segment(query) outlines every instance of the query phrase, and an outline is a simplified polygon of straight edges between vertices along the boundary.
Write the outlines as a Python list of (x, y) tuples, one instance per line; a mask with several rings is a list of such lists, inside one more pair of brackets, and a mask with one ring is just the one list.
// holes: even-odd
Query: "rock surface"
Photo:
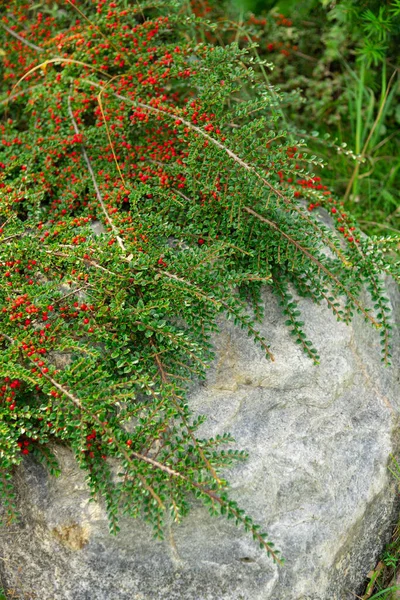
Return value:
[[(65, 448), (56, 449), (64, 472), (59, 479), (50, 478), (42, 467), (27, 459), (17, 474), (22, 523), (0, 530), (0, 570), (4, 586), (24, 599), (53, 600), (352, 600), (388, 538), (398, 508), (396, 487), (388, 471), (389, 454), (398, 451), (399, 363), (395, 351), (392, 368), (381, 367), (378, 333), (356, 318), (351, 328), (337, 322), (328, 310), (303, 299), (301, 305), (308, 332), (321, 355), (321, 364), (316, 368), (292, 341), (273, 296), (266, 292), (266, 318), (261, 330), (272, 345), (277, 361), (270, 363), (244, 332), (225, 322), (216, 340), (218, 357), (205, 384), (194, 389), (190, 401), (193, 410), (210, 416), (204, 426), (208, 436), (229, 431), (236, 437), (238, 447), (248, 450), (251, 458), (229, 473), (233, 497), (266, 529), (287, 560), (284, 568), (278, 568), (255, 546), (251, 538), (224, 519), (212, 518), (198, 505), (183, 524), (169, 527), (163, 542), (154, 540), (148, 527), (138, 521), (122, 520), (120, 536), (111, 538), (101, 506), (89, 502), (84, 477)], [(399, 311), (399, 295), (393, 294), (394, 309)]]

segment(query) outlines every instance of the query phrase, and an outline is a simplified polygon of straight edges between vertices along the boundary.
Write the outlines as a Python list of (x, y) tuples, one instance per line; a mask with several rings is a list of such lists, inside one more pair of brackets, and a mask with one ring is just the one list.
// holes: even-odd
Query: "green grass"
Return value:
[(374, 570), (370, 572), (368, 577), (370, 581), (367, 586), (364, 595), (361, 596), (361, 600), (373, 600), (377, 599), (386, 600), (396, 600), (400, 598), (400, 594), (394, 593), (400, 591), (400, 585), (395, 584), (397, 572), (398, 572), (400, 557), (400, 519), (397, 525), (391, 542), (386, 547), (379, 561)]
[[(359, 598), (362, 600), (398, 600), (400, 597), (400, 585), (396, 585), (396, 581), (397, 575), (400, 569), (400, 516), (398, 522), (394, 530), (391, 541), (386, 546), (374, 570), (370, 572), (368, 577), (370, 581), (366, 588), (365, 593)], [(396, 459), (392, 456), (392, 464), (390, 470), (393, 475), (400, 484), (400, 465)]]

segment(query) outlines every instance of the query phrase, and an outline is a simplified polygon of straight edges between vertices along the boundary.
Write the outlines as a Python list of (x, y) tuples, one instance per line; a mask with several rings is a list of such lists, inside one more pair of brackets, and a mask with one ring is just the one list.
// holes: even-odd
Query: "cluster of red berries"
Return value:
[(33, 440), (27, 439), (23, 439), (25, 440), (19, 441), (18, 440), (17, 444), (21, 450), (21, 453), (25, 455), (28, 455), (30, 451), (29, 446), (31, 446)]
[(0, 388), (0, 402), (3, 401), (8, 404), (9, 410), (13, 411), (16, 406), (16, 392), (20, 389), (22, 384), (20, 380), (16, 379), (11, 379), (8, 377), (3, 378), (3, 383)]
[(106, 461), (107, 455), (103, 453), (101, 444), (97, 438), (97, 432), (93, 429), (91, 433), (86, 436), (86, 449), (82, 451), (86, 456), (92, 459), (96, 457), (96, 453), (100, 453), (101, 458)]

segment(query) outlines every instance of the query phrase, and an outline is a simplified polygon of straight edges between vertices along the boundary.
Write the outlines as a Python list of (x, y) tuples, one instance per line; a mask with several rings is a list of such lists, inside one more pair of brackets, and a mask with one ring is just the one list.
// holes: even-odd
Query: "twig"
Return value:
[[(197, 449), (202, 459), (210, 472), (214, 478), (218, 485), (222, 485), (222, 481), (218, 476), (215, 470), (205, 455), (202, 449), (198, 444), (196, 439), (186, 419), (183, 411), (179, 403), (176, 399), (174, 393), (172, 393), (174, 403), (181, 416), (183, 422), (191, 438), (194, 445)], [(150, 344), (156, 350), (155, 357), (155, 361), (162, 381), (165, 386), (168, 382), (168, 377), (163, 365), (161, 361), (154, 342), (150, 339)]]
[(112, 141), (106, 117), (104, 111), (101, 97), (106, 88), (107, 84), (108, 86), (112, 80), (109, 80), (103, 87), (98, 94), (97, 99), (102, 116), (110, 146), (112, 151), (114, 160), (116, 165), (122, 182), (125, 188), (127, 188), (126, 183), (121, 170), (117, 157), (115, 150), (113, 141)]
[(317, 59), (311, 56), (305, 54), (299, 51), (294, 51), (292, 52), (296, 55), (312, 62), (318, 62)]
[[(93, 265), (97, 268), (101, 270), (118, 278), (123, 278), (120, 276), (113, 272), (94, 261), (95, 260), (80, 258), (81, 257), (76, 257), (76, 259), (81, 261), (82, 262), (87, 262), (91, 265)], [(59, 252), (45, 250), (45, 253), (48, 254), (61, 257), (70, 258), (70, 255)]]
[[(112, 229), (115, 236), (120, 247), (122, 251), (126, 254), (126, 249), (122, 240), (118, 233), (118, 231), (110, 217), (107, 210), (105, 205), (99, 188), (97, 182), (91, 163), (85, 148), (82, 143), (82, 153), (92, 180), (96, 195), (107, 221)], [(68, 96), (68, 109), (70, 117), (72, 121), (75, 132), (78, 136), (80, 133), (76, 121), (73, 115), (71, 104), (71, 98), (72, 97)]]
[(400, 233), (400, 230), (395, 228), (388, 225), (383, 224), (372, 221), (364, 220), (360, 220), (358, 221), (360, 224), (371, 225), (381, 228), (388, 229), (397, 233)]
[(270, 226), (283, 236), (301, 252), (313, 262), (331, 279), (340, 287), (344, 290), (345, 294), (350, 298), (355, 305), (364, 315), (368, 319), (376, 326), (380, 326), (378, 322), (366, 311), (354, 296), (347, 289), (340, 281), (327, 267), (311, 254), (311, 253), (292, 237), (280, 229), (277, 224), (257, 213), (249, 207), (244, 207), (243, 210)]
[(3, 28), (11, 35), (29, 47), (33, 49), (38, 52), (44, 52), (45, 50), (29, 41), (13, 30), (11, 29), (3, 23), (0, 23)]
[[(228, 312), (232, 312), (232, 309), (226, 301), (222, 299), (215, 299), (208, 296), (194, 284), (174, 274), (167, 271), (160, 270), (159, 272), (164, 276), (168, 278), (179, 282), (195, 290), (195, 294), (216, 305), (223, 305)], [(267, 344), (260, 338), (260, 334), (253, 327), (247, 323), (248, 328), (256, 338), (263, 348), (271, 361), (275, 360), (274, 356), (271, 352)]]
[(15, 343), (15, 340), (6, 334), (2, 332), (0, 332), (0, 337), (3, 337), (8, 340), (11, 344)]
[(24, 237), (34, 231), (34, 229), (29, 229), (22, 232), (8, 236), (7, 238), (2, 239), (0, 243), (4, 243), (12, 239), (19, 237)]
[(4, 105), (9, 103), (11, 101), (18, 97), (27, 93), (28, 93), (35, 88), (39, 87), (39, 83), (38, 85), (31, 86), (31, 87), (25, 90), (22, 90), (12, 95), (11, 95), (4, 99), (0, 101), (0, 105)]

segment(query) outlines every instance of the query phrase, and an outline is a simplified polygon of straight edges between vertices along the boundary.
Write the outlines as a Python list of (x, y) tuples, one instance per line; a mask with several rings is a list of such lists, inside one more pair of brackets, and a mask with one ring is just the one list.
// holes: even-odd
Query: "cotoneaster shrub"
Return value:
[[(118, 513), (144, 517), (161, 536), (166, 510), (178, 521), (189, 512), (192, 495), (202, 501), (213, 514), (223, 514), (243, 525), (276, 561), (280, 558), (265, 534), (228, 494), (228, 485), (222, 473), (245, 453), (228, 448), (233, 441), (228, 433), (216, 439), (201, 439), (195, 432), (204, 419), (192, 417), (185, 395), (192, 377), (204, 377), (213, 355), (211, 339), (219, 312), (247, 331), (273, 360), (273, 350), (258, 332), (256, 321), (262, 317), (261, 289), (266, 283), (277, 293), (294, 340), (314, 362), (318, 362), (317, 350), (306, 337), (293, 290), (318, 302), (326, 302), (338, 319), (348, 323), (356, 311), (381, 332), (383, 361), (390, 359), (390, 314), (382, 283), (383, 272), (397, 273), (386, 257), (391, 241), (366, 239), (319, 178), (313, 176), (313, 160), (301, 154), (304, 143), (287, 134), (281, 121), (281, 93), (267, 86), (248, 49), (194, 42), (197, 29), (210, 26), (192, 14), (189, 4), (169, 0), (133, 5), (124, 1), (60, 2), (51, 9), (16, 0), (3, 7), (1, 20), (2, 78), (0, 157), (0, 378), (0, 489), (7, 522), (16, 517), (11, 475), (28, 453), (45, 462), (55, 475), (59, 469), (51, 448), (54, 441), (71, 447), (94, 495), (105, 501), (112, 531), (118, 531)], [(331, 215), (337, 231), (327, 228), (309, 209), (323, 206)], [(367, 286), (372, 306), (365, 305), (360, 292)], [(254, 319), (248, 316), (248, 300), (254, 308)]]

